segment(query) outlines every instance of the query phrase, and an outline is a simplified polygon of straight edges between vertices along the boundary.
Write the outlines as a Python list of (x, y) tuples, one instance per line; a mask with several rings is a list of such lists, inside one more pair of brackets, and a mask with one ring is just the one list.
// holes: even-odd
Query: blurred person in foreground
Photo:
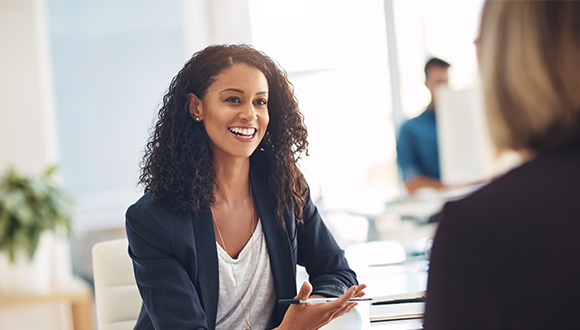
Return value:
[[(356, 306), (348, 299), (362, 296), (365, 285), (357, 285), (356, 275), (349, 267), (343, 252), (325, 226), (310, 197), (308, 186), (296, 163), (300, 156), (307, 153), (307, 132), (291, 85), (285, 72), (271, 58), (247, 45), (214, 45), (194, 54), (171, 83), (145, 151), (140, 179), (147, 193), (127, 210), (126, 228), (136, 281), (143, 301), (143, 306), (135, 329), (224, 329), (302, 329), (317, 329)], [(304, 300), (310, 297), (340, 297), (334, 301), (322, 304), (279, 305), (277, 300), (295, 297)], [(296, 294), (296, 264), (306, 267), (311, 283), (306, 282)]]
[(429, 89), (431, 96), (431, 101), (426, 110), (416, 117), (408, 120), (401, 127), (397, 141), (397, 161), (402, 175), (403, 181), (408, 192), (413, 193), (422, 188), (433, 188), (437, 189), (445, 187), (440, 180), (439, 153), (437, 133), (436, 116), (435, 103), (436, 105), (436, 91), (438, 87), (448, 84), (448, 70), (451, 65), (447, 62), (438, 58), (431, 58), (425, 63), (424, 71), (426, 80), (425, 85)]
[(492, 137), (499, 150), (516, 150), (527, 155), (526, 162), (463, 200), (449, 203), (444, 208), (441, 222), (435, 237), (431, 255), (425, 316), (425, 330), (478, 329), (579, 329), (577, 313), (580, 308), (580, 202), (580, 22), (580, 1), (488, 1), (483, 7), (479, 35), (476, 42), (486, 112)]

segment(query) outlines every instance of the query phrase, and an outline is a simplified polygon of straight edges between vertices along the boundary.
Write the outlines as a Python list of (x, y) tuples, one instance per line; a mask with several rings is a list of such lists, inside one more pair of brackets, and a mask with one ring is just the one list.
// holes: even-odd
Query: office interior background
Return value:
[[(369, 208), (405, 196), (396, 165), (396, 131), (402, 120), (421, 114), (431, 99), (424, 82), (423, 66), (429, 57), (435, 56), (450, 62), (450, 88), (456, 90), (475, 88), (478, 84), (477, 67), (474, 44), (482, 0), (96, 0), (0, 0), (0, 171), (13, 164), (24, 173), (37, 173), (50, 164), (58, 164), (60, 184), (76, 199), (72, 245), (72, 272), (90, 282), (90, 248), (96, 241), (124, 236), (124, 211), (143, 194), (137, 185), (141, 157), (153, 120), (171, 80), (193, 53), (211, 44), (248, 43), (272, 57), (288, 72), (309, 132), (310, 156), (299, 161), (315, 199), (328, 210), (338, 210), (324, 215), (342, 247), (369, 240), (367, 219), (347, 210)], [(396, 233), (387, 233), (377, 238), (396, 239)], [(390, 219), (387, 228), (400, 219)]]

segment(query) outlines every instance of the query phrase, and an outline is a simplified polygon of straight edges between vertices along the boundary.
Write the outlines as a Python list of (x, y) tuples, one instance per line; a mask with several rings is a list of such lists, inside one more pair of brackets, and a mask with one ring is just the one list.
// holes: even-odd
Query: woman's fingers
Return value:
[(349, 302), (350, 299), (357, 297), (361, 297), (365, 294), (362, 290), (366, 289), (366, 285), (362, 284), (360, 285), (354, 286), (350, 288), (340, 297), (336, 300), (332, 302), (326, 304), (332, 314), (332, 319), (342, 315), (349, 311), (358, 304), (354, 302)]
[(345, 314), (357, 305), (357, 303), (356, 303), (350, 302), (352, 303), (347, 303), (346, 305), (339, 309), (332, 315), (331, 319), (334, 319), (341, 316)]
[[(317, 329), (334, 319), (346, 313), (356, 306), (357, 302), (349, 302), (349, 298), (360, 297), (364, 295), (363, 291), (366, 286), (363, 284), (361, 285), (353, 286), (346, 291), (342, 296), (335, 300), (321, 304), (311, 304), (291, 305), (288, 310), (279, 329)], [(305, 281), (298, 294), (295, 298), (305, 300), (309, 297), (312, 292), (312, 285)]]
[(330, 311), (334, 311), (334, 314), (335, 313), (341, 309), (345, 308), (349, 303), (349, 299), (353, 298), (357, 292), (357, 286), (352, 286), (352, 287), (348, 289), (345, 293), (336, 300), (326, 303), (323, 305)]
[(355, 295), (355, 297), (361, 297), (365, 295), (365, 292), (362, 291), (366, 288), (366, 285), (364, 284), (360, 284), (355, 287), (357, 287)]
[(293, 297), (296, 299), (307, 300), (311, 293), (313, 288), (312, 289), (312, 285), (307, 281), (305, 281), (302, 286), (301, 285), (300, 291), (297, 296)]

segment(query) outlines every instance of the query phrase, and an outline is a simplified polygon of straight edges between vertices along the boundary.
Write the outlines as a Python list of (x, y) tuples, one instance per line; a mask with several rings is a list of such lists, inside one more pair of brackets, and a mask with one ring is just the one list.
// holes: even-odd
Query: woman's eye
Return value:
[(230, 97), (225, 100), (227, 102), (236, 103), (240, 103), (240, 99), (237, 97)]
[(256, 104), (259, 105), (263, 106), (267, 104), (267, 101), (263, 99), (260, 99), (256, 101)]

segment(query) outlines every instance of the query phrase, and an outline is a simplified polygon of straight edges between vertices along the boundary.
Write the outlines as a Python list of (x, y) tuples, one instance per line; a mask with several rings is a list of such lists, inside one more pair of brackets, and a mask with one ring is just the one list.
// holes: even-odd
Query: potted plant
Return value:
[[(19, 281), (25, 289), (33, 284), (21, 282), (30, 281), (30, 277), (36, 277), (48, 284), (50, 289), (51, 272), (50, 265), (51, 251), (55, 236), (69, 235), (71, 230), (73, 203), (72, 198), (67, 194), (55, 183), (54, 177), (56, 166), (50, 166), (41, 175), (21, 175), (14, 167), (10, 167), (0, 178), (0, 255), (5, 260), (3, 267), (8, 269), (2, 270), (3, 276), (0, 276), (0, 291), (18, 291), (18, 285), (7, 282)], [(46, 291), (46, 283), (45, 288), (31, 291)], [(42, 248), (38, 247), (48, 240)], [(29, 269), (28, 274), (23, 274)]]

